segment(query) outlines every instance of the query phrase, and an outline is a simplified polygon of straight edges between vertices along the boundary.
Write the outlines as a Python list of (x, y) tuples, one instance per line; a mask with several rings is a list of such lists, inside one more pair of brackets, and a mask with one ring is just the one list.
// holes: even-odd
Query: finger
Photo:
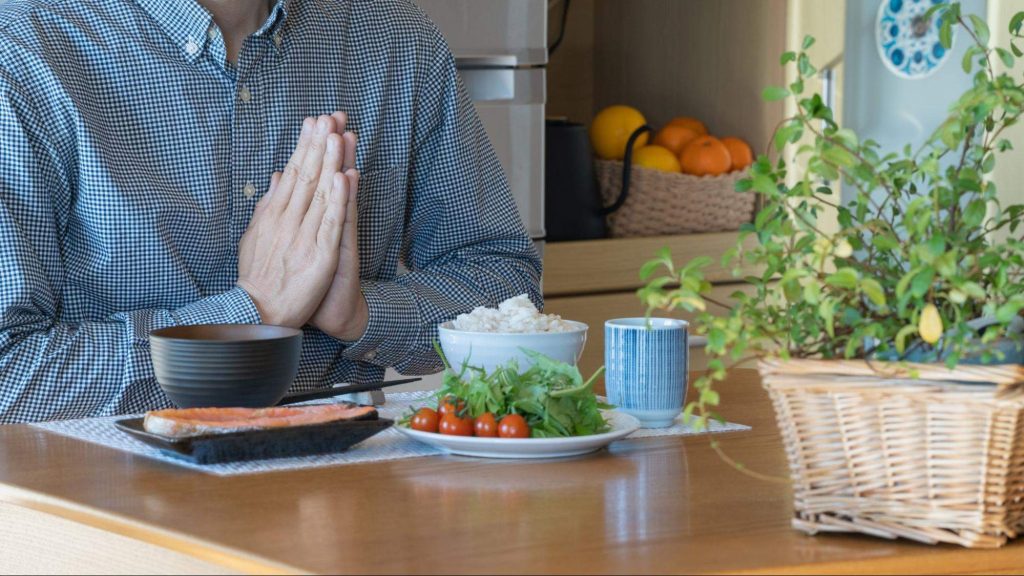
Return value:
[(274, 172), (271, 177), (270, 185), (268, 190), (268, 194), (272, 194), (276, 188), (279, 184), (282, 176), (282, 172)]
[(306, 118), (303, 122), (299, 140), (292, 155), (284, 169), (276, 190), (280, 190), (282, 194), (274, 194), (269, 204), (277, 212), (283, 211), (287, 206), (296, 181), (298, 180), (299, 174), (314, 134), (315, 122), (314, 118)]
[(336, 111), (331, 116), (335, 119), (336, 125), (336, 131), (339, 135), (344, 133), (346, 129), (348, 117), (346, 112)]
[(356, 169), (356, 159), (357, 135), (352, 132), (345, 132), (343, 135), (344, 148), (343, 146), (344, 153), (343, 170)]
[(317, 238), (318, 246), (327, 251), (329, 255), (337, 261), (337, 254), (341, 240), (342, 228), (346, 219), (346, 210), (349, 199), (348, 180), (340, 173), (336, 173), (332, 180), (332, 186), (327, 208), (323, 216), (321, 225), (318, 231)]
[(268, 190), (257, 203), (255, 209), (254, 214), (262, 211), (269, 205), (271, 198), (278, 187), (282, 176), (282, 172), (273, 172)]
[(350, 169), (345, 171), (344, 175), (347, 181), (348, 187), (346, 217), (345, 225), (347, 230), (351, 229), (355, 234), (358, 214), (357, 202), (360, 173), (354, 169)]
[(342, 171), (346, 171), (351, 168), (355, 168), (357, 139), (355, 133), (350, 132), (346, 132), (348, 117), (347, 113), (343, 112), (336, 112), (331, 115), (336, 121), (336, 133), (343, 135), (343, 150), (344, 154), (342, 166)]
[(284, 215), (285, 219), (291, 222), (296, 226), (301, 222), (310, 205), (312, 199), (320, 180), (320, 176), (326, 152), (327, 140), (333, 129), (334, 120), (328, 116), (321, 116), (317, 119), (315, 131), (311, 139), (301, 168)]
[(310, 234), (309, 238), (313, 238), (316, 234), (328, 205), (330, 195), (333, 184), (333, 177), (338, 173), (341, 162), (341, 137), (335, 133), (330, 133), (327, 139), (327, 146), (319, 181), (308, 208), (304, 216), (302, 225), (306, 233)]

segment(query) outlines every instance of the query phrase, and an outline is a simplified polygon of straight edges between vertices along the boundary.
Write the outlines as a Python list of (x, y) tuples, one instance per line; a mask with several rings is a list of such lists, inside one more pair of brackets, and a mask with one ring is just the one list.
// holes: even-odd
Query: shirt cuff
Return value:
[(226, 292), (200, 300), (186, 306), (176, 309), (173, 313), (176, 323), (180, 325), (220, 324), (261, 324), (261, 319), (258, 310), (247, 292), (238, 286)]
[(342, 355), (351, 360), (375, 364), (379, 366), (394, 366), (408, 357), (419, 335), (420, 326), (418, 309), (411, 290), (394, 282), (362, 281), (362, 292), (368, 306), (368, 320), (367, 327), (362, 337), (353, 342), (341, 341), (346, 347)]

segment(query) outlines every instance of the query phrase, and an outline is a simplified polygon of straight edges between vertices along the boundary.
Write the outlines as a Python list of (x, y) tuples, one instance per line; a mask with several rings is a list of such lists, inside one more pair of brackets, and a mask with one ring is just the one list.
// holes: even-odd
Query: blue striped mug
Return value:
[(606, 321), (605, 326), (605, 377), (608, 400), (620, 410), (636, 417), (644, 428), (658, 428), (671, 426), (681, 411), (685, 400), (688, 375), (688, 323), (681, 320), (661, 318), (644, 318), (626, 318)]

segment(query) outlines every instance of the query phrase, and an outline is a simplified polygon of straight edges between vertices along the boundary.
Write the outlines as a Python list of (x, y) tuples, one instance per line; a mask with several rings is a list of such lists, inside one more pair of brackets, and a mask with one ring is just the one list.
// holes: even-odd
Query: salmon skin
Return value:
[(171, 438), (183, 438), (248, 431), (312, 425), (344, 420), (359, 420), (376, 419), (377, 410), (370, 406), (358, 406), (351, 404), (329, 404), (298, 407), (244, 408), (205, 408), (171, 409), (146, 412), (144, 420), (144, 429), (148, 432)]

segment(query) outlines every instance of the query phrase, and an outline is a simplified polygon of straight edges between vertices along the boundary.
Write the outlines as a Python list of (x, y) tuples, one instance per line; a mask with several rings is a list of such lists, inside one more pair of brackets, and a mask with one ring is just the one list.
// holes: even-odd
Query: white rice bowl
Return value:
[(584, 323), (566, 320), (559, 316), (540, 313), (525, 294), (504, 301), (495, 309), (480, 307), (470, 313), (461, 315), (452, 321), (441, 324), (438, 329), (440, 345), (448, 361), (457, 372), (465, 361), (471, 366), (482, 368), (489, 372), (515, 358), (522, 372), (533, 364), (529, 357), (523, 350), (530, 350), (569, 364), (577, 363), (585, 345), (588, 326)]

